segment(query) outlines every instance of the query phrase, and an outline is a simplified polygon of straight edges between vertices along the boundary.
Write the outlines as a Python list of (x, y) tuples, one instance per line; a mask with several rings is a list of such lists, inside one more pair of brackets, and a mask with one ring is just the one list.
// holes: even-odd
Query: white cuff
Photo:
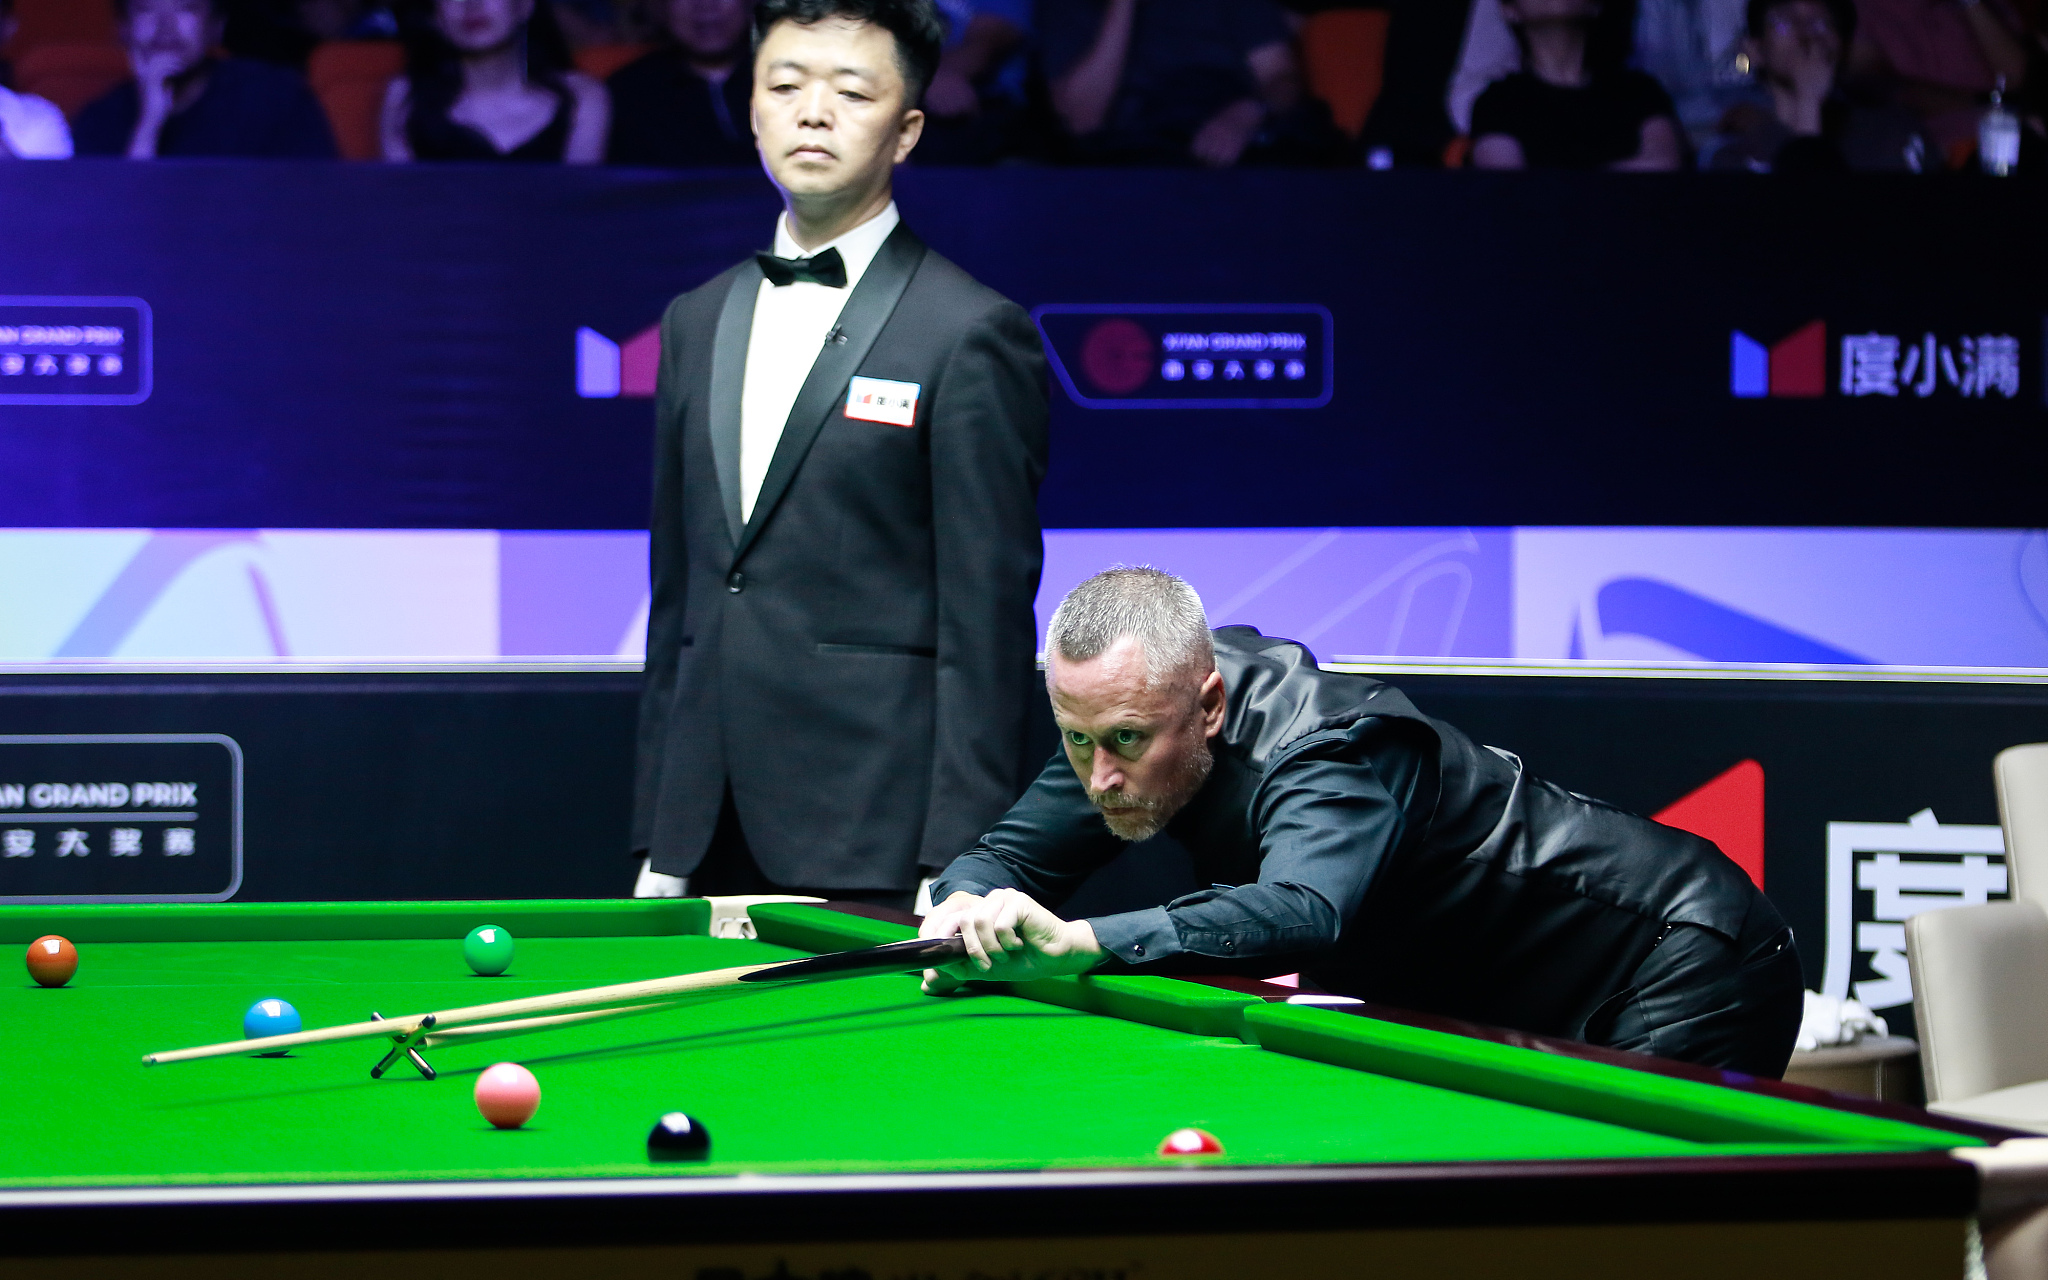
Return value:
[(687, 878), (652, 871), (651, 860), (643, 859), (631, 896), (635, 898), (678, 898), (687, 896)]

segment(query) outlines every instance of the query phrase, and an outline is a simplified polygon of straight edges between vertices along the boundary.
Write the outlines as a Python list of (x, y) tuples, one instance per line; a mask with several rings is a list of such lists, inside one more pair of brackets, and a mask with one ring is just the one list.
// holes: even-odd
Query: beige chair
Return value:
[(1926, 912), (1906, 922), (1907, 952), (1915, 994), (1915, 1013), (1929, 1110), (2048, 1134), (2048, 1017), (2036, 1016), (2048, 998), (2048, 913), (2033, 901), (2012, 901)]
[(1994, 778), (2008, 855), (2008, 868), (2014, 898), (2024, 897), (2048, 907), (2048, 743), (2016, 746), (2001, 752), (1994, 760)]

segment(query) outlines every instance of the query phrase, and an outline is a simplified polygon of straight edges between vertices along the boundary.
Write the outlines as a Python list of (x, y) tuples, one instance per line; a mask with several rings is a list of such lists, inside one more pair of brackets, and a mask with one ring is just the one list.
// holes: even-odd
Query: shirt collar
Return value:
[(798, 246), (789, 233), (787, 211), (778, 217), (774, 242), (774, 252), (779, 257), (796, 258), (815, 256), (828, 248), (837, 248), (845, 266), (848, 289), (856, 285), (889, 236), (900, 222), (900, 216), (893, 199), (880, 213), (828, 243), (807, 251)]

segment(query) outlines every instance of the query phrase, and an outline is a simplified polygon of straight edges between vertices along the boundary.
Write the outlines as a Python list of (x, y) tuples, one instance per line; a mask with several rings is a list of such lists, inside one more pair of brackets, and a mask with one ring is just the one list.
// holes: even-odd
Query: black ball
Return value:
[(657, 1122), (648, 1136), (647, 1145), (650, 1159), (658, 1161), (702, 1160), (708, 1158), (711, 1138), (700, 1122), (686, 1114), (678, 1111), (665, 1114)]

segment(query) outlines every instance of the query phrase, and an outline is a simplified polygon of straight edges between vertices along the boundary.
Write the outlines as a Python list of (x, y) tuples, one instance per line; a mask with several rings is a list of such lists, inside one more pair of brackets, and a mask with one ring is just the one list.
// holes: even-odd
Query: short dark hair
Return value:
[[(1852, 0), (1819, 0), (1829, 13), (1844, 56), (1854, 36), (1857, 24), (1857, 13)], [(1752, 39), (1762, 39), (1770, 12), (1794, 0), (1748, 0), (1746, 11), (1746, 31)]]
[(755, 48), (776, 24), (786, 20), (805, 27), (834, 16), (882, 27), (894, 36), (900, 69), (906, 84), (906, 107), (914, 107), (937, 72), (947, 30), (932, 0), (758, 0), (754, 8), (753, 41)]

